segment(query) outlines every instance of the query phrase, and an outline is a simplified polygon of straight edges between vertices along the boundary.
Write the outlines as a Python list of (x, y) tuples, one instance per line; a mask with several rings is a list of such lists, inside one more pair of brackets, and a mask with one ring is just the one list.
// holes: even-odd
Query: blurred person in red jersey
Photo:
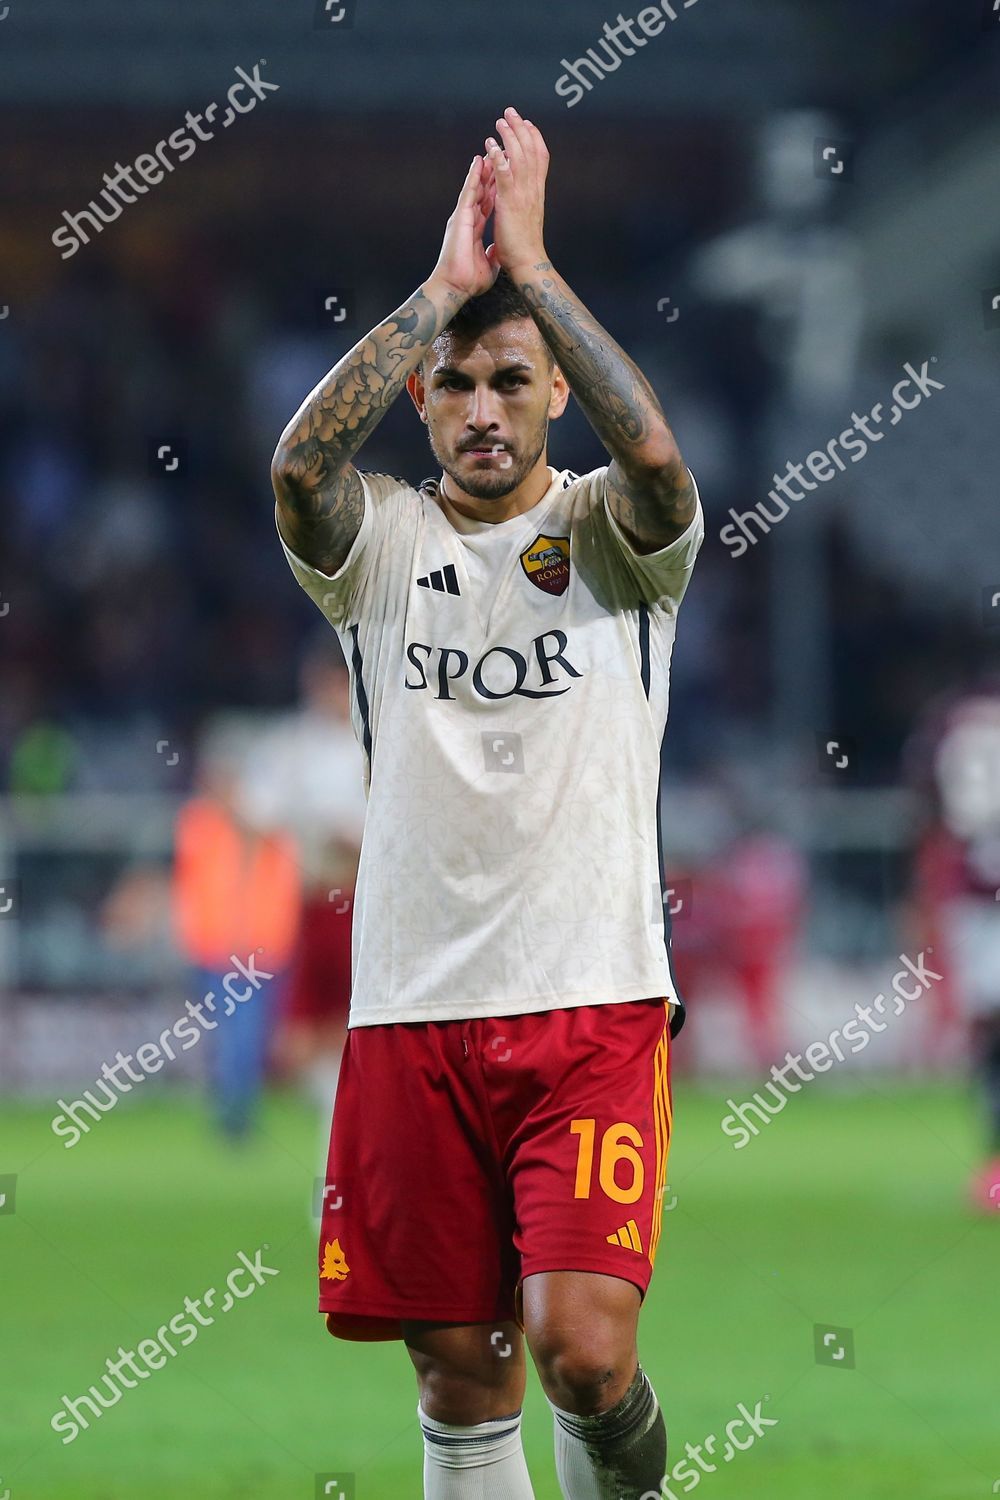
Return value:
[(752, 1052), (758, 1064), (767, 1067), (784, 1055), (786, 1044), (783, 1034), (782, 1005), (784, 989), (793, 963), (805, 911), (808, 874), (803, 856), (781, 833), (760, 827), (746, 826), (717, 860), (711, 875), (712, 903), (720, 959), (744, 1006)]
[(1000, 679), (986, 679), (932, 705), (907, 751), (911, 779), (926, 796), (926, 816), (914, 855), (912, 912), (919, 929), (920, 941), (934, 950), (945, 978), (940, 1019), (944, 1028), (959, 1026), (965, 1031), (984, 1104), (987, 1159), (974, 1175), (971, 1190), (973, 1204), (991, 1212), (1000, 1209)]
[(781, 833), (765, 826), (747, 806), (747, 794), (720, 772), (720, 799), (714, 816), (708, 819), (706, 848), (683, 869), (673, 867), (671, 877), (677, 972), (683, 991), (708, 1000), (731, 996), (739, 1006), (745, 1022), (746, 1047), (755, 1065), (767, 1068), (786, 1051), (782, 1007), (805, 916), (808, 891), (808, 868), (802, 853)]

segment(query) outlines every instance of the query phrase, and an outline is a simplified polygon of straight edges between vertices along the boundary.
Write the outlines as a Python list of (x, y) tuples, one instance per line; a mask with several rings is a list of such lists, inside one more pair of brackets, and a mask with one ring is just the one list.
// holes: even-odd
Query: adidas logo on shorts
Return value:
[(630, 1219), (626, 1225), (606, 1237), (609, 1244), (615, 1244), (642, 1254), (642, 1247), (641, 1238), (635, 1221)]

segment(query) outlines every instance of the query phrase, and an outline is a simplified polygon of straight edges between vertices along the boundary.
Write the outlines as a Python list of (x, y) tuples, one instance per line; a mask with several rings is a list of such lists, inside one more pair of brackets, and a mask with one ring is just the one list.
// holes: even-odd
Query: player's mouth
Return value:
[(476, 459), (500, 459), (509, 452), (503, 445), (489, 445), (491, 446), (468, 448), (461, 450), (466, 455)]

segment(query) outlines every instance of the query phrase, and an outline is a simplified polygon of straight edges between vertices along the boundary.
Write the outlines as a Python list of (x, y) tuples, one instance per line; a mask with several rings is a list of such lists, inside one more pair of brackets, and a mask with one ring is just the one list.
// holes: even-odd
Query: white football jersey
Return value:
[(634, 552), (609, 512), (604, 467), (582, 477), (550, 469), (552, 483), (534, 508), (498, 524), (470, 519), (455, 510), (432, 479), (418, 489), (387, 474), (362, 473), (365, 503), (361, 528), (341, 569), (327, 576), (284, 549), (297, 580), (337, 630), (351, 671), (353, 724), (362, 750), (368, 803), (355, 903), (350, 1025), (466, 1019), (664, 996), (674, 1004), (674, 1030), (684, 1015), (672, 976), (659, 835), (659, 773), (676, 615), (705, 532), (701, 508), (681, 538), (650, 556)]

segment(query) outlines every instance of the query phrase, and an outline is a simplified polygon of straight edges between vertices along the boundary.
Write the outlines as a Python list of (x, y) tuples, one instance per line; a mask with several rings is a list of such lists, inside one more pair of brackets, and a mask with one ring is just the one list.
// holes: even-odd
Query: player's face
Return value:
[(423, 410), (432, 450), (440, 466), (465, 493), (480, 499), (499, 499), (516, 490), (545, 451), (548, 420), (562, 413), (568, 392), (562, 375), (549, 361), (546, 348), (533, 321), (512, 320), (484, 332), (471, 344), (460, 344), (448, 333), (439, 338), (424, 366)]

